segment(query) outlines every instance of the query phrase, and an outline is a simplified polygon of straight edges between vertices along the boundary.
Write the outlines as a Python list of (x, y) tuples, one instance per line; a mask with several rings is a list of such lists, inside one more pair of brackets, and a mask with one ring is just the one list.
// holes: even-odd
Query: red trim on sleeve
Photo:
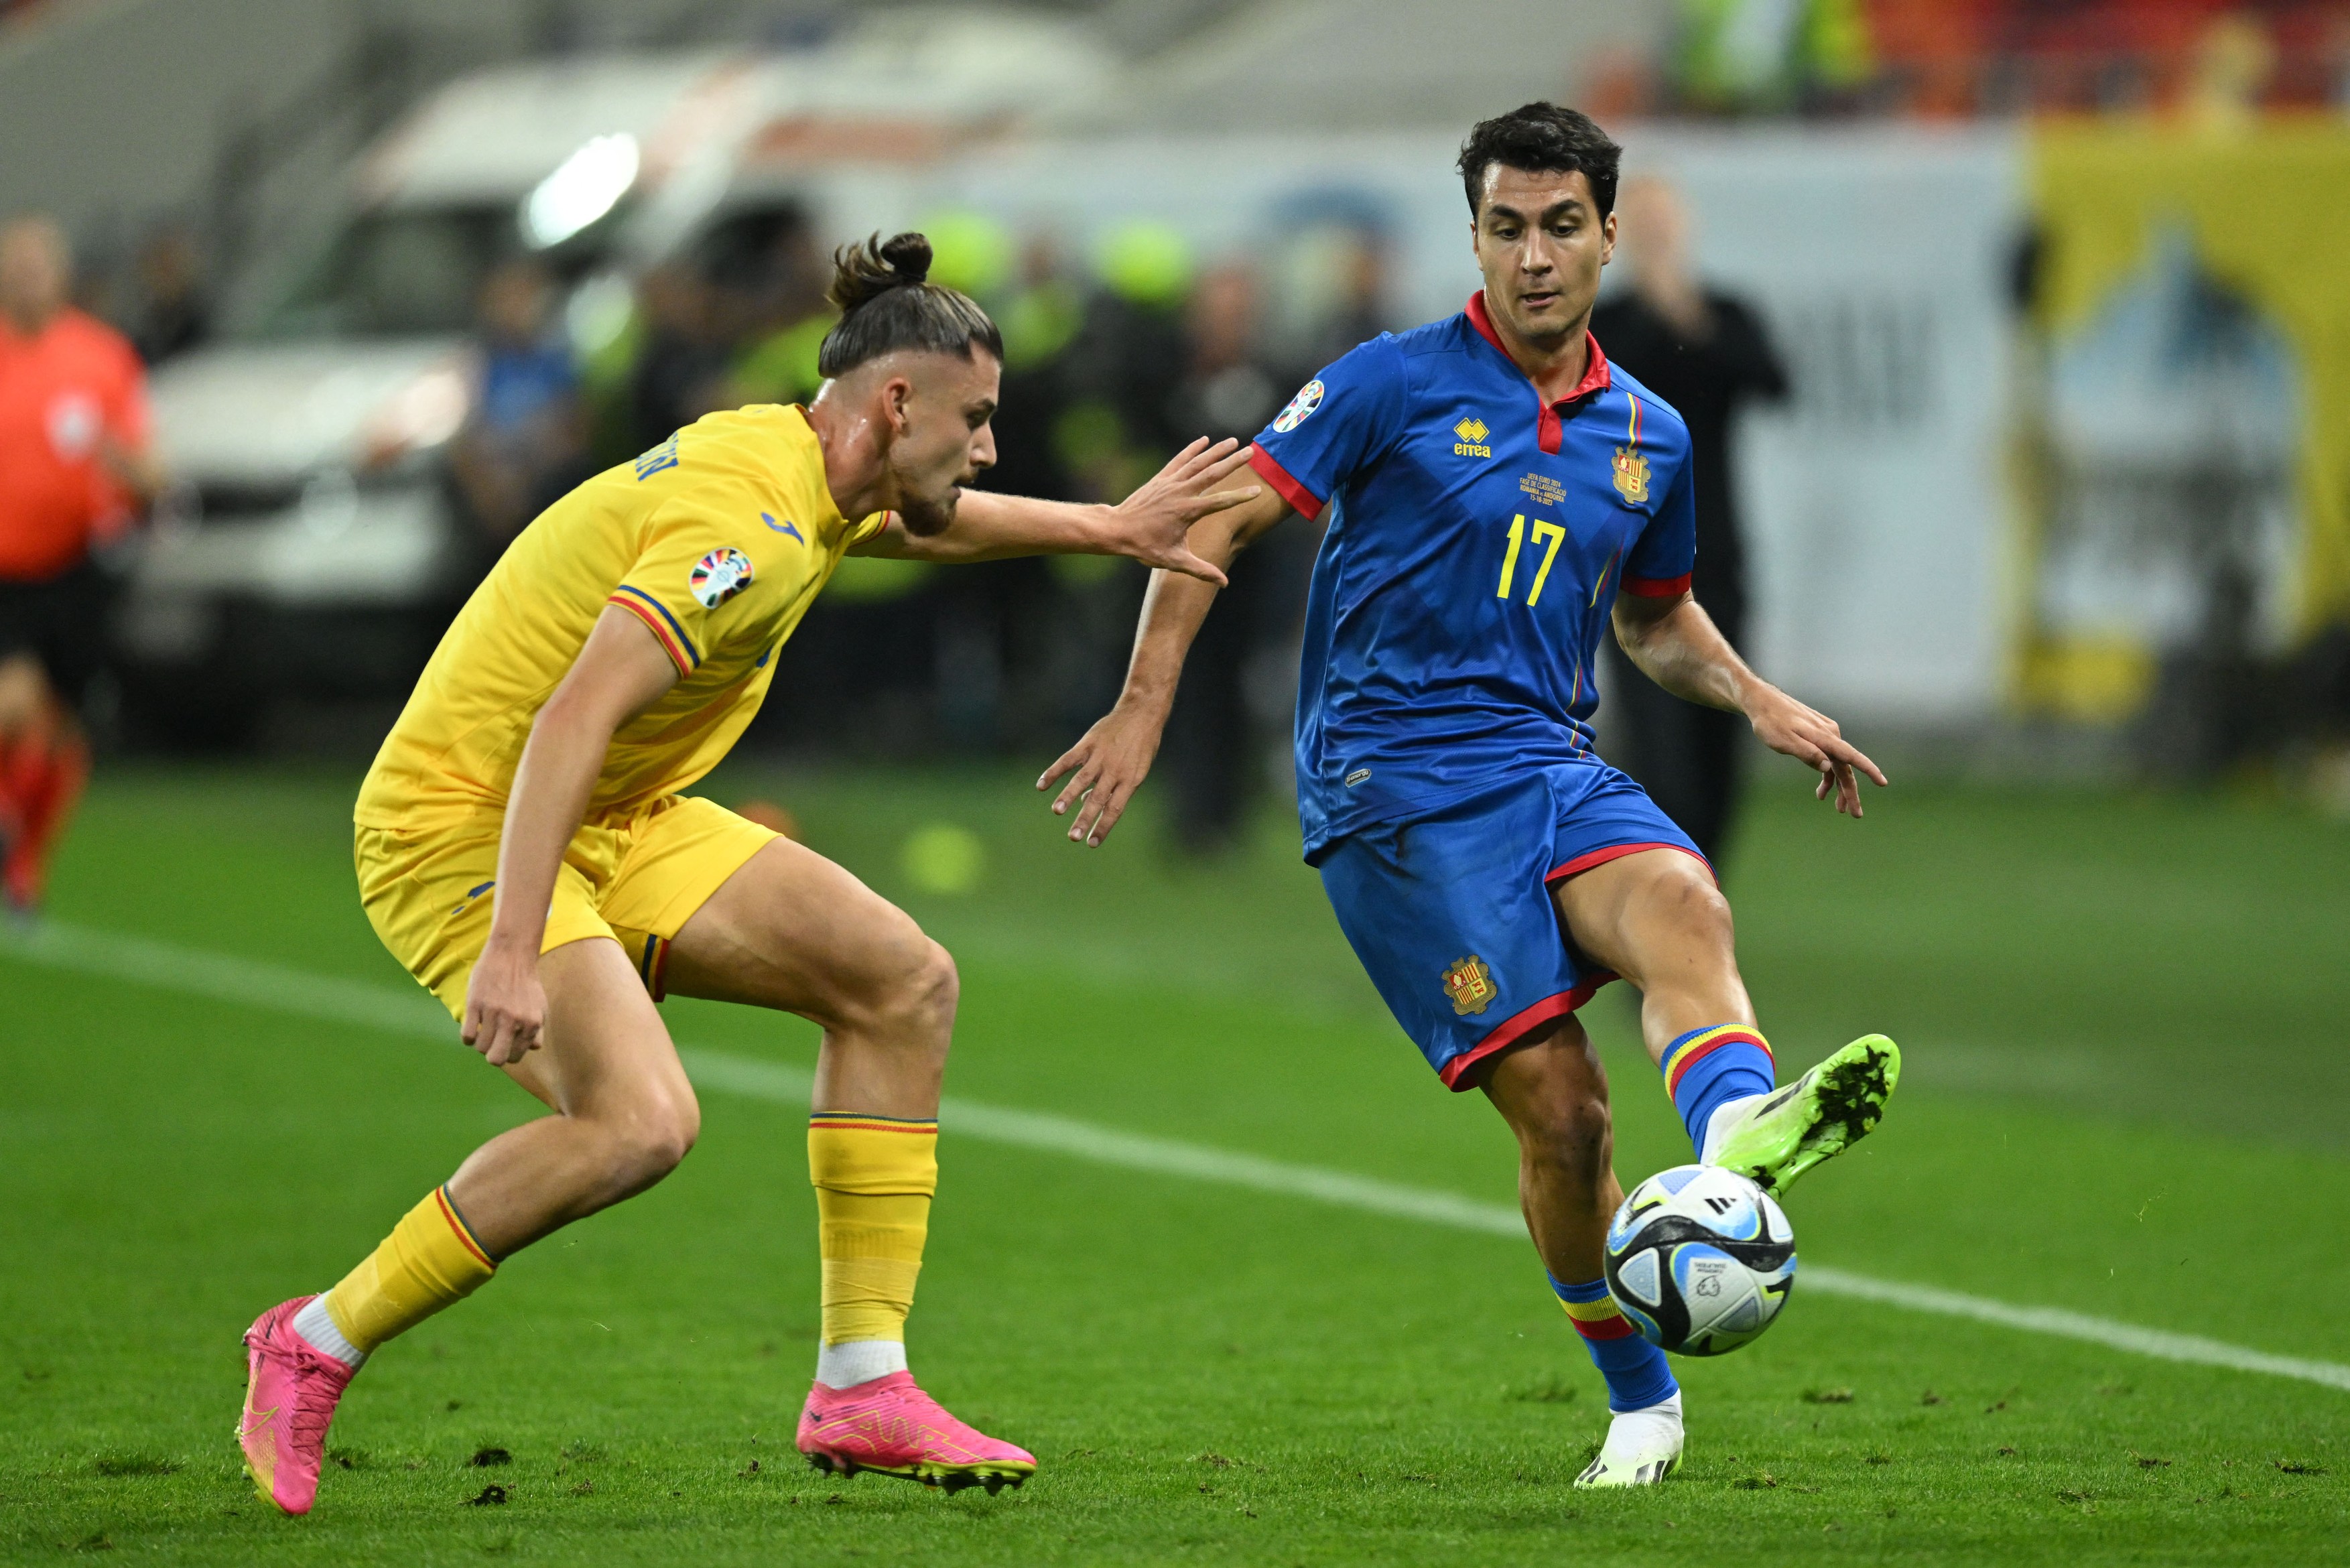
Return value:
[(1627, 573), (1618, 580), (1621, 590), (1636, 597), (1663, 598), (1678, 597), (1690, 590), (1693, 574), (1686, 573), (1671, 578), (1650, 578), (1635, 576)]
[(1325, 504), (1260, 447), (1252, 446), (1249, 465), (1294, 508), (1309, 521), (1316, 520)]
[(1652, 849), (1667, 849), (1690, 856), (1707, 868), (1710, 877), (1714, 875), (1711, 863), (1701, 855), (1683, 846), (1666, 842), (1642, 842), (1612, 846), (1594, 850), (1563, 863), (1547, 873), (1544, 879), (1545, 886), (1551, 886), (1616, 859)]
[(693, 666), (670, 629), (650, 608), (629, 597), (615, 593), (608, 597), (607, 604), (626, 610), (645, 624), (677, 667), (681, 677), (691, 676)]

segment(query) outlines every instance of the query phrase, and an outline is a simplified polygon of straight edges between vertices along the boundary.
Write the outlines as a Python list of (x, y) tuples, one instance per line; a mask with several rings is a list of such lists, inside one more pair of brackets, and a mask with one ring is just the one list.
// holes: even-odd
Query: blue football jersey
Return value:
[(1479, 293), (1460, 316), (1365, 343), (1322, 371), (1255, 440), (1254, 469), (1306, 517), (1328, 519), (1309, 592), (1295, 733), (1297, 786), (1307, 857), (1359, 826), (1443, 804), (1531, 766), (1593, 763), (1594, 662), (1618, 591), (1672, 597), (1687, 588), (1695, 557), (1689, 435), (1679, 415), (1589, 345), (1589, 372), (1570, 396), (1549, 404), (1502, 348)]

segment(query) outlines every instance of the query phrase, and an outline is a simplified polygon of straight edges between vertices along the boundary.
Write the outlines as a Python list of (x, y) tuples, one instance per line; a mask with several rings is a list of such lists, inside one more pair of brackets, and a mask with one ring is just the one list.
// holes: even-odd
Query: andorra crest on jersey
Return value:
[(1617, 447), (1612, 460), (1614, 485), (1627, 504), (1638, 506), (1648, 500), (1649, 483), (1649, 467), (1646, 455), (1631, 448)]
[(690, 575), (690, 588), (695, 599), (707, 609), (714, 609), (749, 587), (754, 577), (753, 565), (748, 556), (736, 549), (722, 546), (704, 555), (693, 566)]
[(1318, 408), (1326, 394), (1324, 384), (1317, 378), (1308, 382), (1295, 396), (1273, 422), (1273, 430), (1284, 434), (1295, 429)]
[(1443, 973), (1442, 984), (1457, 1015), (1465, 1016), (1482, 1013), (1498, 997), (1498, 991), (1490, 968), (1481, 957), (1472, 954), (1455, 961)]

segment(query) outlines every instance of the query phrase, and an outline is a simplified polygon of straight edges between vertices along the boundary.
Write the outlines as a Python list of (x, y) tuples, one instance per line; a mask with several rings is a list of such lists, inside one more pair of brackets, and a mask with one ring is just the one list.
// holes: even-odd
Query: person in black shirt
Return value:
[[(1316, 537), (1298, 530), (1295, 537), (1269, 537), (1240, 562), (1195, 640), (1166, 729), (1167, 772), (1173, 786), (1170, 822), (1174, 847), (1192, 856), (1214, 856), (1236, 846), (1267, 769), (1263, 713), (1251, 711), (1252, 677), (1269, 658), (1295, 671), (1294, 637), (1302, 624)], [(1187, 345), (1166, 410), (1169, 444), (1198, 435), (1249, 441), (1276, 415), (1296, 387), (1295, 368), (1271, 363), (1264, 355), (1261, 280), (1244, 265), (1212, 267), (1199, 281), (1187, 310)]]
[[(1634, 286), (1596, 306), (1589, 326), (1610, 361), (1621, 365), (1680, 413), (1690, 434), (1698, 544), (1692, 591), (1733, 646), (1747, 647), (1747, 552), (1737, 515), (1730, 437), (1733, 419), (1746, 403), (1785, 398), (1788, 380), (1758, 314), (1737, 297), (1703, 286), (1690, 268), (1689, 213), (1676, 190), (1659, 179), (1627, 182), (1617, 207), (1623, 245), (1634, 274)], [(1683, 701), (1646, 679), (1611, 639), (1605, 639), (1613, 679), (1609, 700), (1621, 725), (1617, 761), (1718, 867), (1740, 794), (1744, 722), (1739, 715)]]

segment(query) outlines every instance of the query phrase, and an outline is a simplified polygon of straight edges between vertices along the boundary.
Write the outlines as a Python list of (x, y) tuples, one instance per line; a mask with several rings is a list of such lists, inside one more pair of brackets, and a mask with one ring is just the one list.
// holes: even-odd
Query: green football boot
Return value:
[(1755, 1100), (1725, 1128), (1711, 1162), (1749, 1178), (1768, 1193), (1783, 1197), (1794, 1181), (1816, 1165), (1843, 1151), (1875, 1127), (1899, 1077), (1900, 1056), (1897, 1044), (1882, 1034), (1868, 1034), (1835, 1052), (1791, 1084)]

